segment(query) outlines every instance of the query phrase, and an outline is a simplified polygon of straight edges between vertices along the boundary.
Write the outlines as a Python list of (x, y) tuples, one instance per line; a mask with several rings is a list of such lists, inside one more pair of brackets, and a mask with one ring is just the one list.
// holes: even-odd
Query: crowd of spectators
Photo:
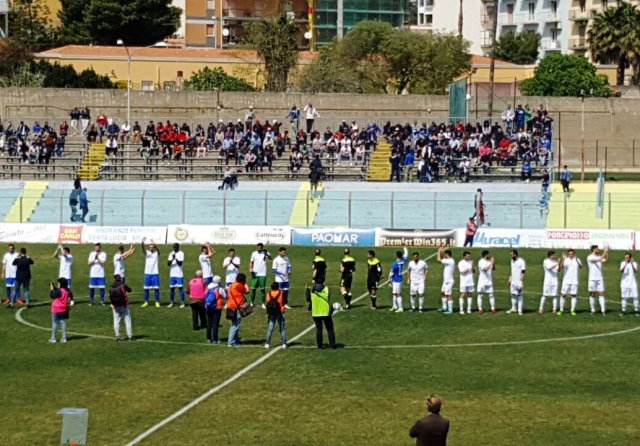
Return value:
[(0, 120), (0, 156), (17, 157), (25, 163), (34, 164), (49, 164), (52, 157), (57, 157), (62, 156), (65, 148), (65, 141), (68, 134), (69, 127), (66, 120), (61, 124), (57, 130), (46, 121), (42, 124), (36, 120), (30, 128), (24, 121), (20, 121), (18, 125), (14, 125), (10, 120), (4, 123)]
[(502, 114), (501, 121), (492, 123), (488, 120), (474, 124), (470, 122), (431, 123), (415, 121), (404, 125), (387, 123), (383, 128), (383, 134), (392, 146), (390, 161), (392, 173), (390, 180), (400, 181), (403, 171), (410, 180), (414, 168), (420, 182), (429, 182), (454, 179), (465, 182), (469, 181), (470, 173), (490, 174), (495, 167), (509, 167), (515, 170), (516, 166), (520, 166), (522, 179), (528, 182), (533, 171), (533, 165), (542, 168), (548, 166), (552, 153), (552, 139), (553, 119), (541, 105), (536, 112), (531, 112), (528, 105), (524, 107), (520, 105), (514, 110), (509, 105)]

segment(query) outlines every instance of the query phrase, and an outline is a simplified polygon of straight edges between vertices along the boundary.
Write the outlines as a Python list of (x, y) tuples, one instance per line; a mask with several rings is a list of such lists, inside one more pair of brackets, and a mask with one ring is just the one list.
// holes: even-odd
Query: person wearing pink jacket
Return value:
[(204, 280), (202, 270), (197, 270), (195, 277), (190, 280), (188, 286), (188, 292), (190, 300), (190, 304), (192, 313), (192, 324), (195, 331), (207, 328), (207, 322), (204, 302), (206, 290), (206, 285)]
[(58, 325), (60, 325), (61, 331), (61, 337), (60, 342), (65, 343), (67, 342), (66, 329), (66, 321), (69, 317), (69, 303), (72, 298), (73, 300), (72, 294), (68, 287), (68, 280), (65, 278), (59, 278), (58, 281), (59, 287), (54, 282), (50, 283), (51, 310), (52, 316), (52, 332), (51, 337), (49, 340), (50, 343), (57, 343), (56, 336)]

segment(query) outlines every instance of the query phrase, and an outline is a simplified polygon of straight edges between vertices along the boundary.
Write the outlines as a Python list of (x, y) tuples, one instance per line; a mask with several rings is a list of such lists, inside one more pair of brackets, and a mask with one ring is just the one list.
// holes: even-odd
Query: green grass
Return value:
[[(617, 265), (623, 253), (615, 252), (605, 270), (610, 312), (607, 317), (590, 317), (586, 300), (580, 300), (578, 317), (536, 314), (542, 280), (542, 250), (521, 250), (528, 265), (525, 302), (528, 313), (522, 317), (500, 314), (443, 316), (433, 311), (440, 303), (441, 267), (431, 258), (431, 276), (426, 290), (429, 312), (396, 314), (368, 310), (368, 299), (360, 300), (352, 311), (339, 313), (335, 319), (337, 339), (346, 349), (316, 351), (312, 332), (298, 340), (291, 349), (279, 352), (249, 373), (143, 441), (144, 445), (409, 445), (408, 428), (423, 414), (425, 397), (434, 392), (445, 400), (443, 413), (452, 420), (451, 445), (634, 445), (640, 443), (637, 411), (640, 401), (640, 385), (637, 378), (637, 348), (640, 331), (606, 337), (532, 344), (454, 347), (442, 347), (451, 344), (492, 343), (576, 337), (630, 330), (640, 326), (640, 317), (617, 317), (619, 292)], [(267, 353), (260, 348), (266, 328), (265, 317), (256, 313), (243, 322), (240, 333), (248, 345), (239, 349), (204, 345), (204, 333), (191, 331), (189, 310), (139, 307), (143, 261), (139, 251), (127, 262), (127, 277), (132, 287), (134, 333), (142, 339), (135, 344), (113, 342), (110, 310), (78, 303), (72, 310), (69, 331), (108, 337), (107, 339), (73, 335), (67, 344), (47, 344), (48, 332), (17, 323), (14, 310), (0, 309), (0, 370), (5, 384), (0, 401), (4, 417), (0, 444), (33, 445), (58, 444), (61, 421), (55, 412), (63, 407), (89, 407), (89, 445), (122, 445)], [(312, 249), (291, 247), (289, 253), (294, 269), (291, 300), (294, 307), (287, 315), (287, 333), (290, 339), (312, 323), (303, 301), (303, 285), (310, 278)], [(32, 297), (41, 302), (48, 302), (47, 283), (56, 277), (57, 262), (49, 258), (54, 246), (34, 245), (27, 247), (36, 261)], [(498, 267), (494, 275), (499, 309), (508, 309), (508, 249), (494, 250)], [(74, 269), (74, 291), (77, 300), (86, 300), (87, 256), (91, 246), (72, 246), (76, 261)], [(329, 263), (333, 300), (339, 300), (337, 269), (341, 248), (323, 249)], [(22, 311), (26, 321), (46, 328), (51, 324), (47, 305)], [(361, 267), (354, 282), (354, 296), (364, 293), (365, 248), (351, 250)], [(197, 269), (197, 247), (185, 247), (187, 273)], [(386, 272), (393, 255), (393, 249), (377, 248)], [(167, 303), (167, 267), (162, 268), (163, 303)], [(382, 288), (380, 302), (386, 308), (390, 303), (389, 288)], [(237, 248), (246, 268), (251, 248)], [(214, 259), (215, 271), (220, 271), (222, 251)], [(586, 291), (586, 271), (582, 274), (581, 295)], [(406, 346), (410, 348), (375, 348), (381, 346)], [(220, 331), (226, 339), (228, 322)], [(111, 257), (116, 247), (105, 246)], [(422, 249), (422, 258), (434, 252)], [(173, 345), (146, 341), (173, 341)], [(277, 332), (271, 344), (279, 344)], [(405, 308), (409, 304), (405, 285)]]

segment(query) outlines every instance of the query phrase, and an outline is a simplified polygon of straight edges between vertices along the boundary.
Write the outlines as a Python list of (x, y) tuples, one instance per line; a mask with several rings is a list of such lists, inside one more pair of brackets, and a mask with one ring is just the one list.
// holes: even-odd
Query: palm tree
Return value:
[(637, 83), (637, 77), (638, 57), (640, 53), (640, 11), (632, 4), (624, 2), (617, 7), (612, 7), (596, 15), (587, 33), (587, 38), (589, 50), (594, 61), (605, 64), (613, 62), (617, 63), (617, 85), (624, 85), (625, 71), (631, 65), (634, 69), (633, 83)]

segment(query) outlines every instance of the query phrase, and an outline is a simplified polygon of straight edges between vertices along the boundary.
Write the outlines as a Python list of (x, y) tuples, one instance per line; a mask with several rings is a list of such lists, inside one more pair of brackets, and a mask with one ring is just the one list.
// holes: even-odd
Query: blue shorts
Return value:
[(208, 285), (212, 283), (213, 281), (213, 277), (206, 277), (208, 278), (203, 278), (205, 285)]
[(71, 288), (72, 283), (72, 279), (67, 279), (68, 288)]
[(16, 285), (16, 279), (14, 278), (6, 278), (5, 281), (5, 286), (8, 288), (14, 288)]
[(103, 278), (90, 277), (89, 282), (89, 288), (105, 288), (105, 280), (104, 276)]
[(160, 282), (159, 275), (157, 274), (145, 274), (144, 277), (144, 289), (159, 289)]
[(285, 282), (278, 282), (279, 288), (281, 290), (289, 290), (290, 286), (290, 285), (289, 281)]
[(183, 278), (171, 277), (170, 278), (170, 288), (174, 288), (177, 287), (182, 288), (183, 286), (184, 280)]

